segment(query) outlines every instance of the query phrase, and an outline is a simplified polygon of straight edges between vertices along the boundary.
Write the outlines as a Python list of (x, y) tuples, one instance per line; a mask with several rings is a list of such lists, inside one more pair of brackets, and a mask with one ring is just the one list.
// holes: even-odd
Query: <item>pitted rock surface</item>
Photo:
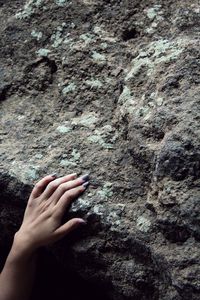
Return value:
[(69, 238), (49, 248), (63, 265), (68, 265), (90, 283), (98, 283), (112, 300), (158, 300), (196, 300), (200, 298), (200, 153), (200, 87), (200, 53), (199, 46), (200, 12), (199, 1), (163, 1), (47, 0), (12, 1), (0, 1), (1, 38), (0, 43), (0, 90), (1, 144), (0, 148), (1, 162), (0, 180), (1, 184), (0, 225), (0, 244), (5, 245), (19, 226), (26, 202), (34, 184), (45, 175), (57, 172), (59, 176), (73, 172), (91, 174), (91, 185), (86, 193), (72, 204), (68, 216), (81, 216), (87, 220), (88, 225)]

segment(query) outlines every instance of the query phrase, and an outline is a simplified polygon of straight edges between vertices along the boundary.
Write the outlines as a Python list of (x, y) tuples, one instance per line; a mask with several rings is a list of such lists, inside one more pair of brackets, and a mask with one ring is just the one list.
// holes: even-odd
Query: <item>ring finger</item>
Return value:
[(77, 174), (75, 173), (71, 174), (69, 174), (69, 175), (58, 178), (48, 184), (42, 195), (42, 198), (47, 200), (54, 192), (58, 187), (61, 184), (68, 181), (75, 179), (77, 176)]
[(74, 180), (66, 181), (68, 182), (61, 183), (51, 196), (50, 202), (56, 204), (66, 191), (70, 190), (79, 186), (85, 183), (88, 179), (88, 175), (84, 175), (84, 176), (78, 178)]

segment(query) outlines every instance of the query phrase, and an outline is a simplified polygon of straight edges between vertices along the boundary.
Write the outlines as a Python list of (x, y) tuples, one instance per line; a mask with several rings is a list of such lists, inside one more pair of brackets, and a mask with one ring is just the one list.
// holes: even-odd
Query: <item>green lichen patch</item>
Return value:
[(150, 8), (146, 10), (147, 17), (151, 20), (156, 19), (154, 18), (158, 17), (158, 15), (162, 14), (162, 11), (160, 11), (161, 7), (161, 5), (155, 5), (155, 6)]
[(92, 59), (97, 63), (104, 63), (106, 60), (106, 56), (103, 54), (99, 53), (95, 51), (93, 51), (92, 54)]
[(36, 53), (38, 56), (47, 57), (48, 55), (51, 51), (51, 50), (44, 48), (40, 48), (40, 49), (36, 51)]
[(124, 88), (119, 98), (118, 102), (119, 104), (123, 104), (132, 99), (133, 99), (132, 93), (131, 93), (130, 89), (126, 86), (124, 86)]
[(100, 80), (96, 79), (91, 78), (93, 79), (87, 80), (86, 79), (85, 83), (92, 88), (100, 88), (104, 85), (103, 84)]
[(102, 148), (107, 149), (112, 149), (114, 148), (114, 144), (117, 138), (117, 134), (114, 131), (111, 125), (106, 125), (100, 129), (95, 129), (94, 133), (87, 138), (87, 139), (89, 142), (99, 144)]
[(83, 113), (81, 116), (73, 118), (71, 122), (72, 125), (77, 125), (90, 128), (90, 127), (94, 127), (97, 122), (98, 122), (99, 118), (97, 113), (91, 112), (89, 113)]
[(103, 199), (111, 198), (113, 195), (113, 189), (112, 185), (114, 185), (110, 182), (106, 182), (103, 186), (103, 188), (99, 191), (96, 193)]
[(59, 6), (65, 6), (65, 4), (69, 1), (67, 0), (55, 0), (55, 3)]
[(39, 31), (32, 30), (31, 35), (32, 36), (38, 40), (39, 41), (41, 39), (43, 34), (41, 33), (43, 32), (37, 32)]
[(56, 48), (60, 46), (64, 41), (63, 33), (64, 31), (65, 26), (66, 28), (66, 24), (64, 21), (62, 24), (57, 27), (55, 31), (52, 35), (51, 38), (52, 43), (53, 41), (52, 46), (52, 47)]
[(61, 133), (64, 134), (69, 132), (72, 131), (72, 128), (67, 126), (61, 125), (57, 127), (56, 130)]
[(21, 9), (20, 9), (18, 13), (16, 13), (15, 17), (18, 19), (24, 19), (28, 18), (34, 13), (36, 9), (43, 5), (44, 0), (29, 0), (29, 1), (25, 3), (24, 7)]
[(136, 222), (137, 229), (141, 231), (146, 233), (147, 232), (148, 232), (151, 226), (151, 224), (150, 220), (143, 216), (142, 216), (138, 217), (138, 218)]
[(81, 39), (87, 44), (91, 43), (91, 42), (95, 41), (95, 35), (88, 33), (84, 33), (86, 34), (82, 34), (80, 35), (80, 39)]
[(180, 40), (176, 42), (172, 42), (168, 40), (161, 39), (161, 40), (156, 41), (152, 42), (145, 48), (143, 47), (137, 57), (133, 59), (132, 63), (132, 67), (130, 71), (128, 73), (125, 78), (126, 81), (132, 78), (138, 74), (141, 69), (141, 68), (146, 67), (147, 69), (147, 76), (152, 76), (155, 70), (156, 66), (162, 64), (160, 63), (165, 63), (176, 59), (183, 51), (185, 42), (181, 40)]
[(69, 84), (63, 88), (62, 93), (64, 95), (65, 95), (76, 90), (76, 86), (77, 87), (75, 83), (73, 83), (73, 82)]
[(81, 154), (79, 153), (77, 149), (73, 149), (71, 155), (72, 158), (70, 158), (74, 161), (80, 161)]
[(73, 149), (70, 155), (63, 154), (62, 157), (64, 159), (61, 159), (60, 164), (62, 166), (70, 167), (74, 167), (78, 165), (77, 164), (81, 162), (80, 158), (81, 156), (77, 149)]
[[(10, 174), (11, 174), (19, 178), (24, 182), (31, 181), (38, 179), (39, 175), (38, 174), (40, 167), (39, 165), (31, 164), (27, 164), (26, 162), (18, 161), (13, 161), (9, 169)], [(32, 162), (34, 163), (34, 158), (32, 158)]]

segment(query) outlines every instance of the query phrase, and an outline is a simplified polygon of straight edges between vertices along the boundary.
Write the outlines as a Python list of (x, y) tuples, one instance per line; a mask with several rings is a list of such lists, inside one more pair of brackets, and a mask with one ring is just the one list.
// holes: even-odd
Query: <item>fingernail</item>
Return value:
[(83, 184), (83, 185), (85, 189), (89, 186), (89, 182), (88, 181)]
[(88, 181), (89, 177), (89, 174), (86, 174), (81, 177), (83, 181), (86, 181), (84, 182)]
[(54, 173), (49, 176), (54, 177), (56, 178), (57, 177), (57, 173)]
[(70, 175), (74, 177), (72, 178), (76, 178), (77, 177), (77, 173), (74, 173)]
[(87, 225), (87, 222), (85, 220), (81, 220), (79, 221), (81, 225)]

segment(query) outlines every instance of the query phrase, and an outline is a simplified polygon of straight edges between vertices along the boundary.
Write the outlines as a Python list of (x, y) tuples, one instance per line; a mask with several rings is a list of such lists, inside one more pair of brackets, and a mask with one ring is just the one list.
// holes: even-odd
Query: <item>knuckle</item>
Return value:
[(73, 194), (70, 190), (66, 192), (65, 195), (68, 200), (71, 200), (73, 198)]
[(42, 188), (43, 184), (41, 182), (37, 182), (35, 185), (35, 188), (38, 189)]
[(64, 184), (60, 184), (58, 188), (60, 191), (64, 193), (66, 190), (66, 186)]
[(53, 189), (55, 189), (57, 186), (57, 184), (53, 181), (49, 183), (48, 186)]

